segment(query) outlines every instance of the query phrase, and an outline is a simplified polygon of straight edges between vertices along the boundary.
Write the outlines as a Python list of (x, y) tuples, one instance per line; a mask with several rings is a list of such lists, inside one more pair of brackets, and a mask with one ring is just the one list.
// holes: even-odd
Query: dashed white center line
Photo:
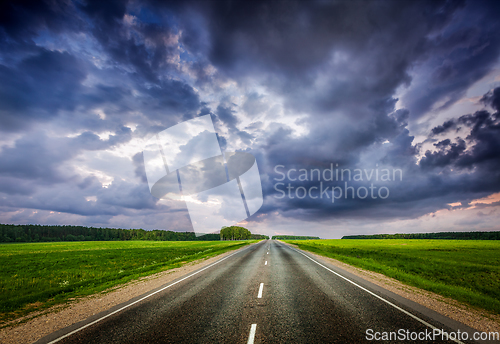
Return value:
[(247, 343), (248, 344), (253, 344), (254, 342), (256, 330), (257, 324), (252, 324), (251, 327), (249, 337)]
[(260, 285), (258, 293), (258, 298), (262, 298), (263, 289), (264, 283), (260, 283)]
[(265, 265), (267, 265), (267, 261), (265, 261)]

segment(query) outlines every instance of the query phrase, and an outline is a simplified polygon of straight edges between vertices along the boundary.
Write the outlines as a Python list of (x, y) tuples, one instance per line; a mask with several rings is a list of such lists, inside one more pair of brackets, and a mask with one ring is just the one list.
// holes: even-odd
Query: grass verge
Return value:
[(462, 240), (424, 240), (420, 239), (410, 240), (383, 239), (351, 240), (287, 240), (286, 243), (296, 244), (299, 248), (341, 261), (354, 266), (386, 275), (407, 284), (445, 296), (470, 305), (500, 314), (500, 241)]
[(66, 242), (44, 243), (0, 244), (0, 325), (35, 311), (40, 311), (57, 304), (61, 304), (71, 299), (97, 293), (132, 280), (166, 270), (179, 267), (194, 260), (211, 257), (256, 241), (186, 241), (177, 242), (167, 241), (104, 241), (102, 242)]

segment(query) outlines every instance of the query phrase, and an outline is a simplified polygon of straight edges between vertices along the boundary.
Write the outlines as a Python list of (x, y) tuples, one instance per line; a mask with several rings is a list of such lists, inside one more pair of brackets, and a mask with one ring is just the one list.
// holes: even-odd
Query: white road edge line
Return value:
[(264, 285), (264, 283), (260, 283), (260, 285), (258, 293), (258, 298), (262, 298), (263, 289)]
[(251, 327), (249, 337), (247, 343), (248, 344), (253, 344), (254, 342), (256, 330), (257, 324), (252, 324)]
[[(102, 320), (107, 318), (146, 299), (156, 294), (177, 284), (205, 270), (223, 261), (224, 260), (229, 258), (239, 252), (235, 252), (221, 259), (216, 262), (209, 265), (202, 269), (195, 272), (190, 275), (183, 278), (148, 295), (127, 305), (104, 316), (78, 328), (54, 340), (47, 343), (47, 344), (51, 344), (55, 343), (76, 333), (101, 321)], [(251, 246), (248, 246), (246, 249)]]
[(267, 265), (267, 261), (265, 261), (265, 265)]
[[(290, 247), (291, 249), (296, 251), (320, 266), (334, 274), (366, 292), (384, 302), (402, 312), (414, 319), (427, 326), (434, 330), (440, 330), (434, 326), (405, 310), (389, 301), (385, 299), (365, 288), (361, 286), (347, 278), (332, 270), (318, 262), (302, 252)], [(451, 340), (460, 344), (466, 344), (456, 339), (450, 339)]]

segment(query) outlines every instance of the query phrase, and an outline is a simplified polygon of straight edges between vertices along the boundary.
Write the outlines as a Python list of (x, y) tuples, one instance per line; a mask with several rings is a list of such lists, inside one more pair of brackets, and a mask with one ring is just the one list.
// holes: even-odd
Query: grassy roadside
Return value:
[(0, 244), (0, 325), (5, 322), (28, 314), (33, 311), (39, 311), (54, 305), (63, 303), (69, 299), (90, 295), (144, 276), (181, 266), (186, 263), (199, 259), (211, 257), (228, 251), (237, 249), (255, 241), (183, 241), (179, 242), (167, 241), (105, 241), (101, 242), (66, 242), (44, 243)]
[(385, 239), (349, 240), (337, 240), (287, 240), (286, 243), (296, 244), (299, 248), (341, 261), (354, 266), (377, 272), (396, 279), (404, 283), (448, 297), (495, 313), (500, 314), (500, 241), (450, 240), (425, 240), (419, 239), (409, 240)]

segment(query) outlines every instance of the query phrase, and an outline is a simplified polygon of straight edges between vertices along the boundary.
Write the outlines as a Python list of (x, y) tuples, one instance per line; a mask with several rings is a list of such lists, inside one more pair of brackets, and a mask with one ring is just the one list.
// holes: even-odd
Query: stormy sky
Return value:
[[(101, 227), (158, 229), (193, 231), (185, 202), (153, 198), (149, 190), (142, 152), (146, 139), (173, 125), (210, 114), (222, 151), (245, 151), (256, 156), (265, 201), (259, 211), (240, 224), (261, 234), (294, 234), (336, 238), (350, 234), (492, 230), (500, 230), (500, 2), (494, 1), (129, 1), (2, 1), (0, 8), (0, 223), (68, 224)], [(344, 169), (343, 179), (324, 176)], [(321, 172), (321, 178), (311, 177), (311, 169)], [(207, 227), (207, 233), (220, 229)]]

